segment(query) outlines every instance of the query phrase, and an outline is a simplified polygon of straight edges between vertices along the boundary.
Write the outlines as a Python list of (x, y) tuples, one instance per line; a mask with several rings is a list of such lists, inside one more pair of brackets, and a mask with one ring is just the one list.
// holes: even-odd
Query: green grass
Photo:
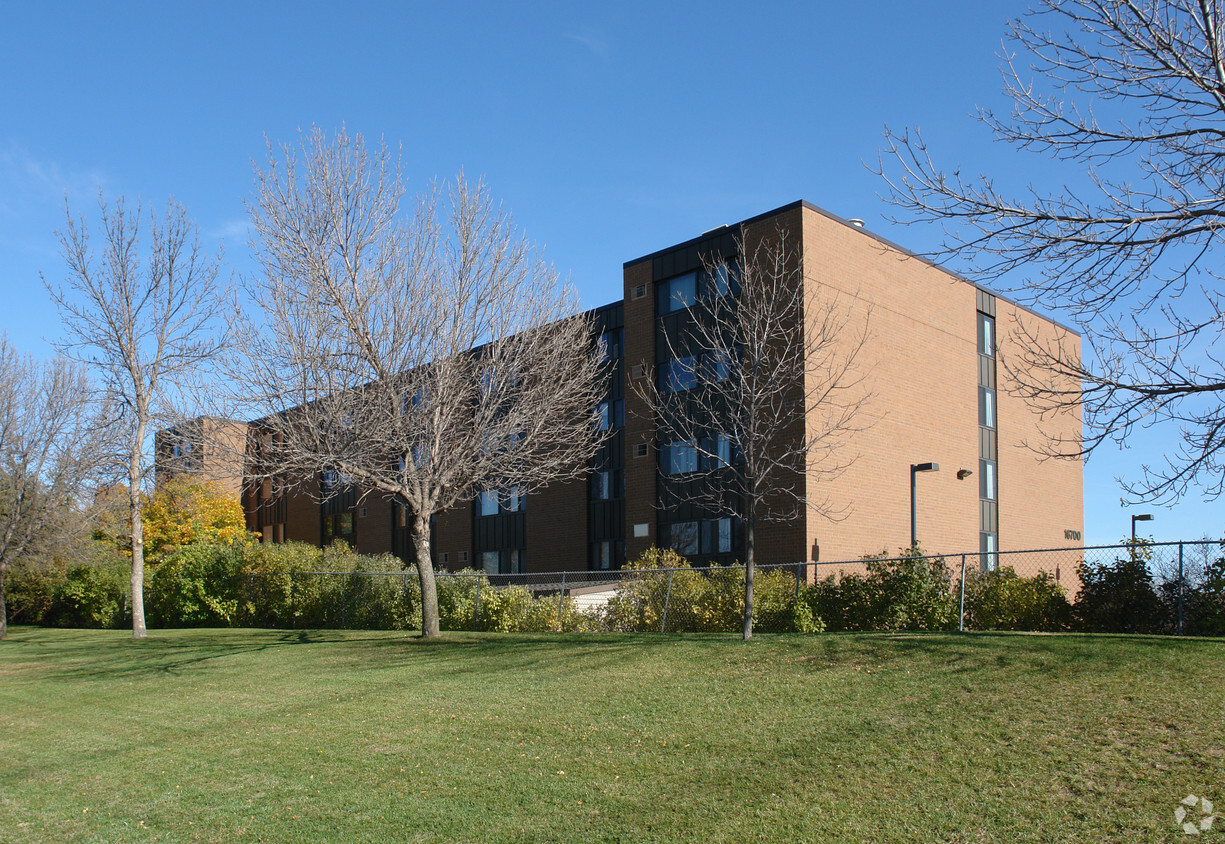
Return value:
[(156, 631), (143, 643), (117, 632), (16, 629), (0, 645), (0, 841), (345, 841), (727, 841), (1183, 841), (1172, 812), (1186, 793), (1204, 794), (1225, 806), (1225, 643), (1140, 637), (989, 635), (837, 635), (761, 637), (748, 645), (724, 636), (581, 636), (450, 634), (435, 643), (390, 633), (223, 630)]

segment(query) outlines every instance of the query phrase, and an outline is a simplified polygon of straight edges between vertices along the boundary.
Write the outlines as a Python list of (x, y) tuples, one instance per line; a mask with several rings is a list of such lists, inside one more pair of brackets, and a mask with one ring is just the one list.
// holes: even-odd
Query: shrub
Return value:
[[(658, 632), (662, 628), (668, 632), (733, 632), (743, 628), (745, 569), (737, 565), (699, 570), (692, 570), (687, 560), (670, 550), (650, 549), (622, 570), (628, 573), (602, 613), (603, 624), (610, 630), (633, 632)], [(763, 632), (818, 632), (825, 627), (808, 605), (797, 599), (796, 581), (791, 571), (756, 569), (754, 581), (754, 629)]]
[(1067, 599), (1063, 588), (1046, 572), (1030, 578), (1020, 577), (1012, 568), (1003, 568), (990, 572), (967, 572), (965, 596), (966, 627), (973, 629), (996, 630), (1060, 631), (1068, 629), (1072, 622), (1072, 607)]
[(958, 615), (957, 597), (952, 590), (952, 574), (943, 558), (924, 557), (919, 548), (904, 550), (901, 557), (888, 558), (885, 553), (864, 558), (866, 575), (848, 574), (837, 580), (832, 576), (805, 590), (804, 598), (815, 618), (820, 619), (832, 630), (851, 631), (874, 630), (947, 630), (955, 626)]
[(1079, 629), (1089, 632), (1128, 633), (1150, 633), (1161, 632), (1164, 625), (1161, 602), (1153, 586), (1153, 579), (1147, 565), (1150, 549), (1141, 542), (1129, 550), (1127, 557), (1104, 563), (1096, 564), (1083, 561), (1077, 566), (1082, 586), (1073, 608), (1073, 614)]
[(102, 565), (92, 566), (87, 565), (71, 568), (65, 580), (55, 591), (44, 621), (54, 626), (94, 628), (118, 628), (130, 622), (130, 614), (127, 607), (128, 582), (121, 570), (111, 566)]
[(229, 626), (234, 623), (238, 611), (243, 559), (241, 547), (215, 542), (207, 542), (179, 547), (151, 568), (146, 584), (146, 604), (151, 627), (208, 627)]

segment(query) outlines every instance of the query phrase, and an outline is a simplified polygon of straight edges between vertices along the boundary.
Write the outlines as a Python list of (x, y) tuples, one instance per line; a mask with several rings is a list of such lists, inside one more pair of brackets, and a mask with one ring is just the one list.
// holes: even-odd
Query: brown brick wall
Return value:
[(525, 524), (527, 551), (527, 570), (532, 571), (569, 571), (588, 569), (587, 510), (589, 506), (586, 481), (578, 480), (553, 484), (528, 498), (525, 513)]
[(310, 490), (297, 489), (287, 492), (285, 537), (287, 541), (300, 541), (318, 545), (321, 540), (321, 526), (320, 505), (313, 496), (317, 494), (318, 482), (312, 482)]
[[(472, 558), (473, 546), (473, 506), (471, 502), (465, 502), (437, 515), (433, 535), (433, 554), (435, 563), (440, 567), (451, 570), (476, 567), (476, 561)], [(446, 564), (441, 563), (441, 553), (445, 553), (449, 556)], [(460, 560), (460, 552), (464, 552), (468, 555), (466, 561)]]
[[(367, 497), (357, 505), (355, 516), (356, 534), (356, 548), (360, 553), (374, 555), (391, 553), (392, 504), (389, 500), (375, 494)], [(366, 511), (366, 516), (359, 516), (363, 507)]]
[(1083, 462), (1078, 459), (1044, 459), (1041, 449), (1051, 435), (1071, 442), (1081, 431), (1080, 411), (1041, 417), (1016, 392), (1016, 384), (1009, 376), (1009, 365), (1019, 365), (1023, 333), (1041, 332), (1042, 337), (1060, 341), (1079, 358), (1081, 338), (1012, 304), (998, 300), (996, 321), (1000, 365), (998, 371), (1000, 548), (1004, 550), (1068, 547), (1082, 543), (1065, 538), (1064, 530), (1077, 531), (1083, 538)]
[[(934, 461), (942, 470), (917, 477), (918, 541), (929, 552), (959, 552), (977, 550), (979, 543), (977, 353), (976, 288), (918, 259), (906, 256), (859, 229), (805, 208), (803, 215), (806, 281), (816, 294), (852, 310), (851, 327), (861, 327), (866, 318), (869, 338), (861, 353), (860, 366), (870, 398), (859, 420), (869, 427), (847, 442), (842, 452), (855, 461), (841, 478), (809, 484), (812, 500), (827, 499), (833, 509), (846, 508), (845, 516), (837, 521), (809, 512), (806, 548), (819, 544), (821, 561), (849, 559), (884, 549), (895, 551), (910, 543), (910, 464)], [(955, 476), (961, 467), (976, 473), (963, 481)], [(854, 332), (847, 332), (846, 343), (854, 342)]]

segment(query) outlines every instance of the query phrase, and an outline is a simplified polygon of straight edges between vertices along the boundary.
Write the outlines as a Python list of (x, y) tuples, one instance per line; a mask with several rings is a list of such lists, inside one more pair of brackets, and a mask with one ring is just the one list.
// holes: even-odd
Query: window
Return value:
[(664, 314), (688, 308), (696, 302), (697, 282), (696, 272), (689, 272), (658, 283), (657, 288), (658, 299), (657, 304), (659, 314)]
[(703, 354), (702, 359), (703, 376), (707, 383), (716, 383), (726, 380), (731, 374), (731, 361), (727, 353), (722, 351), (714, 351)]
[(352, 511), (338, 514), (327, 515), (323, 517), (322, 532), (323, 544), (328, 545), (338, 538), (352, 545), (355, 540), (354, 519)]
[(488, 574), (498, 574), (500, 565), (500, 553), (497, 551), (486, 551), (481, 553), (481, 559), (482, 569)]
[(719, 519), (703, 521), (701, 525), (701, 553), (706, 554), (728, 553), (732, 551), (732, 520), (728, 517)]
[(601, 431), (624, 427), (624, 404), (623, 400), (600, 402), (597, 408), (597, 424)]
[(649, 445), (646, 443), (638, 443), (634, 445), (634, 450), (633, 454), (635, 458), (646, 458), (649, 454)]
[(978, 316), (978, 349), (979, 353), (989, 357), (995, 357), (995, 323), (994, 318), (979, 311)]
[(636, 285), (632, 291), (632, 297), (634, 300), (645, 298), (646, 294), (646, 285)]
[(476, 498), (476, 516), (493, 516), (502, 513), (522, 512), (525, 508), (526, 500), (521, 488), (516, 487), (505, 491), (495, 490), (486, 490), (479, 493)]
[(677, 441), (665, 445), (662, 450), (661, 459), (661, 469), (665, 475), (678, 475), (698, 471), (698, 454), (695, 445), (690, 441)]
[(719, 297), (732, 292), (738, 292), (739, 287), (735, 265), (728, 263), (723, 263), (704, 271), (703, 275), (705, 295), (711, 298)]
[(592, 550), (592, 567), (596, 569), (610, 569), (612, 565), (613, 543), (608, 540), (604, 541), (593, 543)]
[(591, 500), (607, 500), (623, 497), (622, 480), (621, 470), (606, 470), (595, 472), (591, 478)]
[(979, 422), (980, 426), (991, 428), (996, 428), (995, 390), (991, 388), (979, 386)]
[(994, 461), (984, 460), (980, 460), (980, 498), (994, 501), (997, 497), (997, 483), (996, 472), (997, 466)]
[(670, 547), (684, 555), (693, 555), (698, 553), (699, 546), (698, 537), (698, 522), (694, 521), (672, 523), (670, 527)]
[(701, 467), (705, 472), (731, 465), (732, 459), (731, 439), (729, 435), (721, 433), (710, 437), (703, 438), (702, 443)]
[(601, 360), (608, 361), (622, 357), (623, 341), (623, 329), (618, 328), (604, 333), (598, 338), (597, 345), (600, 354)]
[(996, 534), (984, 532), (980, 534), (980, 566), (983, 571), (993, 571), (998, 569), (998, 539)]
[(496, 515), (499, 509), (498, 500), (498, 492), (495, 490), (487, 490), (479, 493), (476, 500), (476, 516), (489, 516)]
[(499, 496), (501, 507), (501, 511), (507, 513), (522, 512), (525, 507), (525, 498), (520, 487), (513, 487)]
[(659, 386), (662, 392), (667, 393), (680, 392), (695, 387), (698, 382), (697, 364), (695, 357), (687, 356), (668, 361), (661, 366), (659, 375), (660, 381)]

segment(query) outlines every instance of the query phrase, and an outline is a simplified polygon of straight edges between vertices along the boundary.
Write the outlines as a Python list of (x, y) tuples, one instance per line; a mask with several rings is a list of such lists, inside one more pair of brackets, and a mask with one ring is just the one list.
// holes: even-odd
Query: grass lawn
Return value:
[(1178, 830), (1172, 813), (1188, 792), (1225, 804), (1225, 642), (1136, 637), (1009, 635), (870, 635), (762, 636), (748, 645), (725, 636), (582, 636), (451, 634), (434, 643), (392, 633), (219, 630), (155, 631), (141, 643), (122, 633), (15, 628), (0, 646), (0, 840), (5, 842), (246, 841), (558, 841), (943, 841), (992, 842), (1225, 840), (1225, 820), (1196, 840)]

